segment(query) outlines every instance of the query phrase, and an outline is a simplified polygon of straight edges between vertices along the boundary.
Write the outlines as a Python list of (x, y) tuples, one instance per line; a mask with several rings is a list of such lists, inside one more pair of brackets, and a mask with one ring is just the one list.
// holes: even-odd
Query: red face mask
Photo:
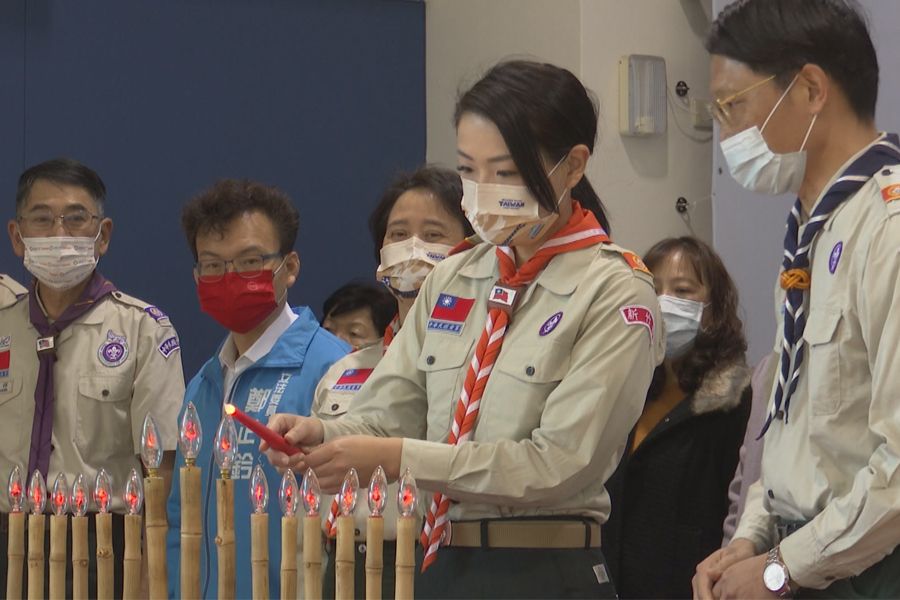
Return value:
[(273, 274), (272, 270), (265, 270), (258, 276), (251, 279), (245, 278), (234, 272), (227, 272), (220, 280), (212, 282), (199, 281), (197, 290), (201, 309), (230, 331), (243, 334), (249, 332), (265, 320), (277, 306), (274, 289)]

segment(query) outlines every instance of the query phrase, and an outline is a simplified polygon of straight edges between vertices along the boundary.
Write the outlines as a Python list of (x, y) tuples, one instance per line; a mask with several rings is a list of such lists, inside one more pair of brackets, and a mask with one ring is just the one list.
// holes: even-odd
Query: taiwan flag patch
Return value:
[(462, 328), (475, 301), (473, 298), (464, 298), (442, 293), (438, 298), (427, 324), (427, 329), (457, 335), (461, 335)]
[(361, 368), (359, 369), (348, 369), (343, 372), (337, 381), (332, 387), (332, 391), (342, 391), (346, 392), (350, 391), (354, 392), (359, 390), (374, 370), (370, 368)]
[(8, 377), (11, 359), (11, 336), (0, 336), (0, 377)]

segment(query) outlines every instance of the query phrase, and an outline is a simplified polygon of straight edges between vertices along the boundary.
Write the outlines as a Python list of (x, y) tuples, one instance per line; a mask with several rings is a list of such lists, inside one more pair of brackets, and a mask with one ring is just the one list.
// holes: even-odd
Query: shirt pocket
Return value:
[(540, 426), (546, 400), (564, 378), (569, 370), (571, 349), (564, 349), (556, 342), (538, 344), (510, 344), (503, 347), (485, 392), (481, 418), (485, 425), (481, 439), (489, 434), (491, 439), (510, 439), (517, 440), (530, 438), (533, 431)]
[[(18, 377), (0, 378), (0, 437), (4, 442), (4, 446), (17, 452), (23, 444), (23, 435), (26, 429), (30, 436), (32, 423), (26, 423), (23, 419), (25, 411), (25, 404), (28, 395), (22, 393), (22, 379)], [(33, 402), (33, 395), (30, 400)]]
[(103, 460), (118, 459), (137, 454), (133, 438), (131, 417), (132, 379), (124, 376), (92, 375), (85, 375), (80, 377), (78, 384), (76, 446), (86, 464), (102, 464)]
[(470, 362), (472, 348), (475, 342), (475, 338), (451, 338), (445, 334), (436, 333), (425, 336), (420, 354), (417, 360), (417, 369), (425, 374), (428, 403), (427, 425), (428, 429), (427, 439), (445, 441), (450, 428), (450, 424)]
[(349, 393), (342, 393), (333, 391), (329, 391), (327, 395), (318, 410), (318, 416), (328, 419), (332, 419), (340, 416), (344, 414), (348, 411), (355, 394)]
[(842, 319), (842, 310), (834, 307), (815, 307), (810, 309), (809, 318), (804, 329), (803, 336), (806, 342), (806, 374), (809, 398), (813, 415), (832, 415), (840, 408), (842, 394), (841, 359), (837, 333)]

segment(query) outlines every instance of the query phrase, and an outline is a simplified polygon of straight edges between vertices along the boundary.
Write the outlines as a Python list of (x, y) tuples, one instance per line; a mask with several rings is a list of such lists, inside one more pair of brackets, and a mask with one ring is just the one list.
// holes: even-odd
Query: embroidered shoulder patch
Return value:
[(148, 306), (143, 310), (159, 324), (163, 326), (167, 326), (171, 325), (169, 317), (161, 310), (155, 306)]
[(168, 359), (171, 354), (180, 348), (180, 344), (179, 340), (177, 336), (173, 336), (163, 341), (158, 348), (158, 350), (164, 358)]
[(427, 329), (455, 335), (461, 335), (463, 326), (475, 301), (473, 298), (465, 298), (453, 296), (449, 294), (441, 293), (438, 298), (427, 323)]
[(370, 368), (361, 368), (357, 369), (348, 369), (343, 372), (335, 384), (330, 388), (334, 391), (358, 391), (369, 377), (373, 370)]
[(654, 319), (652, 311), (647, 307), (640, 305), (627, 305), (619, 309), (623, 319), (627, 325), (637, 325), (646, 327), (652, 340), (654, 335)]
[(651, 272), (642, 259), (635, 253), (628, 251), (623, 251), (622, 255), (626, 262), (632, 269), (643, 272), (652, 276)]
[(900, 184), (893, 184), (882, 188), (881, 192), (883, 200), (887, 203), (900, 199)]

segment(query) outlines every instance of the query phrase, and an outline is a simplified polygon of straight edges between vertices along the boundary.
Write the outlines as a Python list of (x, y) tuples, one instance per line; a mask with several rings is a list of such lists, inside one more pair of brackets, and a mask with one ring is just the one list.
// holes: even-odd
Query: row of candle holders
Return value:
[[(88, 598), (87, 514), (91, 498), (96, 508), (97, 554), (97, 599), (113, 599), (113, 556), (110, 505), (114, 492), (109, 474), (101, 467), (89, 491), (81, 474), (77, 476), (70, 489), (65, 473), (58, 473), (49, 495), (51, 509), (49, 598), (66, 597), (66, 547), (69, 512), (72, 520), (73, 598)], [(157, 427), (149, 413), (142, 424), (141, 458), (148, 475), (144, 479), (132, 468), (121, 495), (126, 508), (123, 566), (123, 598), (138, 598), (141, 590), (141, 565), (142, 507), (145, 511), (150, 598), (167, 598), (166, 535), (166, 500), (163, 481), (158, 472), (163, 457)], [(303, 502), (303, 538), (304, 598), (322, 598), (322, 520), (320, 512), (321, 489), (313, 469), (307, 469), (300, 486), (290, 468), (282, 476), (278, 494), (282, 515), (282, 533), (280, 598), (297, 598), (298, 507)], [(7, 598), (21, 598), (25, 552), (24, 539), (25, 503), (28, 499), (28, 599), (44, 598), (44, 544), (47, 495), (46, 481), (38, 469), (31, 474), (26, 495), (19, 466), (15, 466), (8, 478), (9, 522)], [(279, 435), (228, 404), (215, 436), (214, 455), (220, 476), (216, 482), (218, 586), (218, 598), (234, 598), (236, 566), (234, 522), (234, 487), (231, 472), (237, 453), (236, 419), (274, 447), (293, 453), (298, 452)], [(202, 428), (195, 406), (189, 402), (181, 421), (179, 443), (186, 465), (180, 468), (181, 498), (180, 598), (200, 598), (200, 556), (202, 540), (201, 495), (201, 468), (195, 464), (202, 444)], [(355, 527), (353, 517), (360, 485), (356, 469), (349, 470), (330, 507), (336, 522), (335, 568), (335, 595), (340, 600), (354, 598)], [(249, 489), (251, 505), (251, 570), (253, 598), (269, 598), (268, 514), (269, 488), (264, 469), (257, 463), (252, 472)], [(401, 478), (397, 498), (398, 507), (395, 598), (413, 598), (417, 489), (408, 468)], [(366, 531), (366, 599), (381, 599), (383, 564), (383, 516), (389, 483), (381, 466), (374, 471), (368, 487), (369, 514)]]

